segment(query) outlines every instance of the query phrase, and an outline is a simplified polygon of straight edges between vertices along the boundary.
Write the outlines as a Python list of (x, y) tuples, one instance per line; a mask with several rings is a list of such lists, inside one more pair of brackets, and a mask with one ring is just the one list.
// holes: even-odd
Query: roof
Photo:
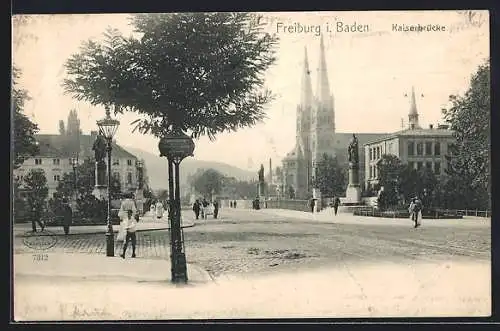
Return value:
[[(35, 137), (39, 145), (40, 151), (36, 156), (45, 157), (50, 157), (69, 158), (74, 157), (77, 152), (75, 145), (77, 141), (74, 136), (70, 136), (55, 134), (37, 134)], [(79, 143), (80, 147), (78, 152), (79, 158), (94, 158), (94, 153), (92, 149), (95, 139), (95, 135), (79, 135)], [(136, 159), (138, 158), (120, 146), (113, 142), (112, 147), (112, 156), (119, 158), (127, 158)]]
[(453, 137), (453, 131), (448, 129), (432, 128), (420, 128), (416, 129), (409, 129), (401, 130), (377, 139), (371, 140), (364, 144), (365, 145), (371, 144), (398, 137), (413, 137), (417, 136), (434, 137)]

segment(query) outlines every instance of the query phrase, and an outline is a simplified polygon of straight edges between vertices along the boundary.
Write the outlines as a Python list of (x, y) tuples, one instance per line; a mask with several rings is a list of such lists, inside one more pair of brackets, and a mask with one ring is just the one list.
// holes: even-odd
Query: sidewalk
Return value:
[[(144, 215), (137, 224), (137, 232), (150, 231), (165, 230), (169, 229), (169, 224), (166, 216), (160, 219), (154, 218), (148, 215)], [(107, 228), (105, 224), (101, 225), (93, 225), (71, 226), (69, 235), (88, 234), (102, 234), (106, 233)], [(13, 225), (14, 235), (17, 237), (22, 236), (27, 232), (31, 232), (31, 223), (21, 223)], [(64, 231), (62, 226), (47, 226), (44, 232), (50, 231), (50, 235), (65, 236)], [(195, 225), (195, 221), (191, 219), (187, 219), (183, 218), (180, 225), (184, 228), (192, 227)], [(113, 225), (114, 232), (118, 233), (119, 225)], [(41, 232), (38, 232), (39, 235), (45, 235)], [(38, 224), (37, 226), (38, 231), (40, 231)]]
[[(265, 214), (269, 215), (302, 219), (322, 223), (351, 224), (389, 225), (400, 226), (411, 226), (412, 224), (411, 220), (403, 218), (388, 218), (361, 216), (357, 216), (350, 213), (339, 213), (335, 216), (332, 208), (328, 208), (318, 213), (314, 213), (282, 209), (272, 209), (248, 210), (248, 212)], [(465, 226), (490, 226), (491, 218), (469, 217), (465, 217), (462, 219), (426, 219), (422, 220), (422, 226)]]
[[(55, 278), (45, 282), (38, 277), (26, 278), (16, 278), (14, 286), (14, 315), (16, 320), (119, 320), (160, 319), (260, 318), (385, 317), (474, 317), (491, 315), (491, 266), (485, 262), (451, 262), (403, 264), (384, 263), (364, 264), (342, 263), (335, 267), (289, 272), (278, 272), (273, 274), (229, 276), (199, 285), (176, 287), (169, 283), (147, 282), (101, 281), (88, 282), (59, 280)], [(103, 257), (94, 259), (92, 263), (82, 258), (58, 260), (50, 254), (49, 261), (41, 262), (34, 268), (29, 255), (26, 259), (15, 256), (16, 276), (23, 271), (38, 274), (70, 273), (88, 275), (90, 267), (107, 274), (113, 272), (123, 280), (134, 271), (136, 279), (164, 280), (169, 277), (169, 267), (164, 260), (162, 266), (151, 260), (145, 261), (148, 266), (140, 266), (138, 261), (116, 259)], [(199, 273), (190, 265), (188, 271), (190, 280), (195, 281)]]
[[(15, 254), (13, 260), (15, 278), (21, 276), (28, 277), (73, 277), (78, 278), (75, 283), (79, 283), (82, 280), (113, 280), (144, 282), (165, 282), (168, 286), (171, 276), (171, 265), (169, 260), (159, 259), (130, 258), (128, 252), (125, 260), (118, 256), (110, 257), (103, 255), (52, 253), (47, 253), (45, 260), (38, 261), (34, 260), (32, 253), (27, 254)], [(188, 278), (190, 283), (205, 283), (213, 281), (210, 275), (203, 268), (187, 263)]]

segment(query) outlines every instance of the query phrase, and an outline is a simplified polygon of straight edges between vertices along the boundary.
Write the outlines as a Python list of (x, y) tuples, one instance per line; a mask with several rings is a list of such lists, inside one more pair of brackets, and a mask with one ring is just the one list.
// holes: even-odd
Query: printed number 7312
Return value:
[(48, 254), (33, 254), (33, 260), (36, 261), (48, 261)]

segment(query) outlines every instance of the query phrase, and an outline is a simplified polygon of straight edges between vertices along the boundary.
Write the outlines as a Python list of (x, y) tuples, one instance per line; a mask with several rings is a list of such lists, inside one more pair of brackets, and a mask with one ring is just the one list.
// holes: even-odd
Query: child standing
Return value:
[(135, 218), (133, 217), (133, 213), (130, 209), (128, 212), (128, 216), (124, 221), (124, 226), (126, 231), (126, 235), (125, 242), (123, 248), (123, 253), (120, 255), (124, 260), (127, 247), (130, 240), (132, 244), (132, 258), (136, 258), (136, 227), (137, 223)]

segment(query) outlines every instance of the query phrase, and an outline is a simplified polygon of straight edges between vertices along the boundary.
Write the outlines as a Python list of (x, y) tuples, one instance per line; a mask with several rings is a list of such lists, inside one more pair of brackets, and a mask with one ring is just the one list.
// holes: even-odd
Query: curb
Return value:
[[(14, 273), (16, 277), (24, 277), (49, 278), (55, 275), (62, 277), (72, 278), (73, 277), (82, 277), (86, 280), (101, 279), (124, 279), (135, 280), (141, 282), (156, 282), (161, 280), (160, 277), (153, 277), (153, 279), (136, 274), (125, 274), (113, 272), (109, 273), (103, 272), (97, 270), (81, 275), (64, 272), (58, 274), (39, 272), (33, 272), (29, 270), (19, 270)], [(210, 283), (214, 282), (214, 279), (210, 273), (201, 266), (195, 263), (191, 263), (187, 263), (188, 274), (195, 274), (198, 276), (191, 280), (191, 284), (202, 282), (203, 283)], [(145, 259), (140, 259), (140, 261), (143, 265), (149, 261), (157, 262), (160, 261), (166, 262), (165, 266), (170, 264), (169, 260)], [(32, 253), (18, 253), (14, 254), (14, 261), (22, 256), (23, 258), (32, 256)], [(112, 259), (121, 264), (122, 259), (115, 255)], [(167, 269), (165, 269), (165, 280), (169, 280), (169, 273)], [(81, 253), (77, 253), (90, 257), (94, 254)], [(63, 256), (66, 254), (60, 254), (56, 253), (55, 255), (59, 255)], [(183, 284), (175, 284), (178, 285), (185, 285)], [(188, 286), (190, 282), (188, 279)], [(103, 256), (99, 256), (100, 259)], [(110, 259), (108, 256), (106, 259)]]
[[(37, 235), (42, 236), (56, 236), (61, 237), (81, 235), (90, 235), (105, 234), (106, 232), (105, 230), (93, 231), (88, 232), (72, 233), (71, 232), (67, 235), (63, 233), (54, 233), (50, 231), (50, 226), (43, 232), (37, 232)], [(139, 229), (135, 232), (151, 232), (156, 231), (169, 230), (171, 227), (162, 227), (161, 228), (143, 229)], [(14, 232), (14, 237), (24, 237), (25, 233), (30, 232), (29, 230), (21, 233), (15, 234)], [(197, 223), (189, 223), (191, 224), (184, 225), (180, 228), (189, 228), (194, 227)], [(118, 233), (118, 230), (113, 229), (113, 233), (116, 234)], [(118, 226), (117, 224), (113, 227)], [(48, 233), (45, 231), (49, 231)], [(74, 226), (77, 227), (79, 226)]]

